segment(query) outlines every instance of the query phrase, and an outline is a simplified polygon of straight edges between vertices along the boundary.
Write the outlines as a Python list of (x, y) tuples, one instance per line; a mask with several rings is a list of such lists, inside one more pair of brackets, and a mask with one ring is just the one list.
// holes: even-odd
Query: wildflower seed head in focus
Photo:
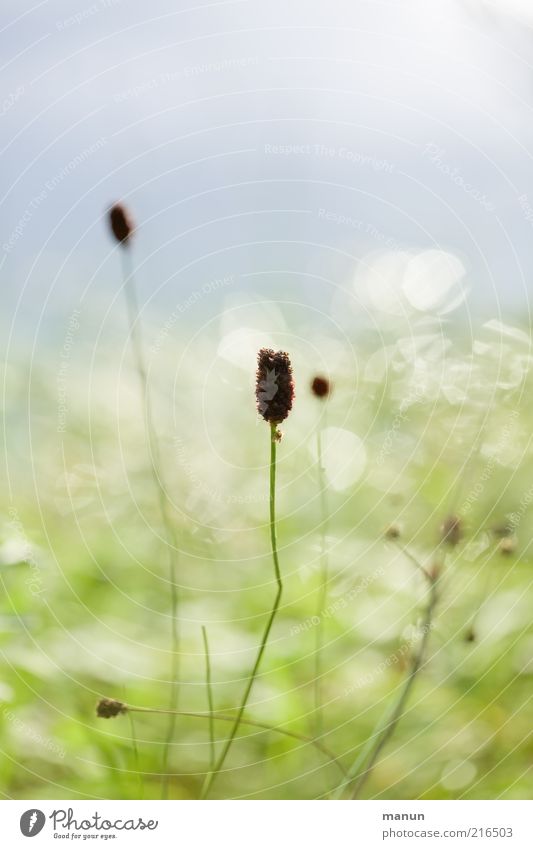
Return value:
[(291, 410), (294, 397), (294, 384), (291, 365), (288, 353), (281, 351), (275, 352), (271, 349), (264, 348), (259, 351), (256, 381), (256, 396), (257, 408), (263, 419), (271, 424), (276, 425), (285, 420)]
[(118, 716), (120, 714), (126, 713), (127, 709), (126, 705), (118, 700), (106, 698), (102, 698), (98, 703), (96, 709), (97, 716), (101, 718), (110, 718)]
[(117, 242), (124, 247), (128, 245), (129, 241), (134, 229), (132, 220), (126, 208), (121, 203), (115, 203), (110, 209), (108, 214), (110, 227), (113, 235)]
[(313, 378), (311, 385), (311, 390), (313, 394), (317, 397), (321, 399), (328, 397), (331, 391), (331, 384), (329, 380), (322, 376), (318, 375)]

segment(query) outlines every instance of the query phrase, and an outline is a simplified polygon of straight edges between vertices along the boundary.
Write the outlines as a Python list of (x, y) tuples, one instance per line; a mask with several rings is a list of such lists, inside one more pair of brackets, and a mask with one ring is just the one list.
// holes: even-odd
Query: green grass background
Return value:
[[(493, 323), (468, 334), (414, 320), (407, 331), (369, 332), (352, 339), (323, 337), (310, 325), (297, 331), (249, 329), (229, 355), (209, 326), (183, 343), (178, 332), (158, 339), (159, 328), (146, 326), (145, 344), (172, 515), (180, 543), (181, 709), (207, 711), (201, 625), (209, 632), (216, 709), (236, 709), (275, 591), (268, 533), (268, 427), (256, 417), (253, 351), (268, 343), (291, 351), (298, 394), (278, 452), (278, 532), (284, 584), (283, 604), (246, 715), (305, 734), (312, 734), (315, 627), (308, 622), (317, 609), (322, 519), (313, 448), (317, 427), (335, 427), (356, 435), (361, 469), (347, 449), (332, 449), (327, 461), (329, 579), (324, 654), (325, 743), (349, 766), (402, 686), (409, 655), (402, 646), (415, 646), (426, 587), (408, 559), (383, 534), (390, 523), (399, 523), (403, 542), (426, 564), (431, 563), (443, 518), (456, 511), (464, 518), (465, 538), (458, 548), (448, 553), (428, 662), (417, 682), (404, 717), (364, 790), (368, 798), (524, 798), (531, 795), (533, 748), (531, 717), (533, 660), (531, 523), (532, 519), (531, 382), (527, 336), (522, 331)], [(100, 345), (80, 331), (62, 373), (61, 339), (43, 360), (16, 359), (4, 371), (4, 484), (2, 488), (0, 638), (2, 657), (0, 790), (5, 798), (159, 798), (166, 717), (149, 715), (103, 720), (95, 718), (96, 699), (108, 695), (135, 705), (165, 707), (170, 693), (170, 603), (162, 527), (149, 466), (138, 387), (123, 326), (118, 344), (111, 333)], [(335, 789), (339, 774), (312, 746), (243, 726), (215, 788), (215, 796), (238, 798), (323, 798)], [(208, 722), (178, 717), (170, 758), (172, 798), (197, 798), (209, 761)], [(333, 379), (334, 391), (326, 406), (310, 396), (309, 381), (317, 370)], [(494, 529), (511, 521), (516, 550), (504, 556)], [(58, 433), (60, 378), (66, 380), (66, 431)], [(231, 726), (217, 722), (217, 747)], [(464, 640), (474, 618), (476, 640)]]

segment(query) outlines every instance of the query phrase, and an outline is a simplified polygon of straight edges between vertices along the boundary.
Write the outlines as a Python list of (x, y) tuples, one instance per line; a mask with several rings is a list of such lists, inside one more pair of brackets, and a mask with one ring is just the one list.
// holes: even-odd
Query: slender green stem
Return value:
[(133, 716), (129, 715), (130, 726), (131, 730), (132, 746), (134, 765), (134, 769), (138, 777), (139, 783), (139, 798), (144, 799), (144, 787), (143, 774), (140, 769), (139, 754), (134, 722)]
[(214, 768), (206, 777), (200, 798), (206, 798), (210, 791), (216, 778), (222, 769), (240, 724), (265, 651), (272, 626), (280, 605), (282, 590), (282, 582), (277, 549), (276, 522), (276, 464), (277, 428), (275, 424), (271, 424), (270, 433), (270, 442), (271, 446), (270, 459), (269, 494), (270, 516), (270, 534), (272, 555), (277, 588), (275, 598), (252, 670), (246, 685), (242, 701), (232, 728)]
[(489, 569), (486, 569), (485, 578), (482, 589), (469, 621), (467, 624), (467, 633), (470, 633), (475, 640), (476, 625), (481, 613), (489, 598), (489, 589), (491, 584), (494, 580), (496, 573)]
[[(177, 582), (178, 553), (179, 549), (173, 523), (170, 514), (170, 505), (162, 475), (162, 466), (157, 433), (153, 419), (152, 403), (144, 357), (144, 350), (136, 289), (131, 261), (130, 245), (126, 245), (122, 251), (124, 284), (133, 353), (141, 391), (144, 414), (145, 431), (148, 445), (151, 472), (158, 497), (158, 503), (165, 534), (168, 563), (168, 579), (170, 586), (171, 618), (171, 689), (169, 703), (170, 708), (178, 708), (180, 662), (179, 647), (180, 642), (178, 612), (179, 602)], [(163, 757), (163, 777), (162, 795), (165, 799), (168, 794), (168, 777), (167, 773), (170, 747), (175, 732), (175, 715), (170, 715), (165, 742)]]
[(434, 610), (438, 600), (438, 571), (423, 571), (429, 583), (429, 599), (426, 607), (422, 629), (422, 638), (412, 662), (411, 667), (397, 700), (390, 711), (387, 711), (384, 721), (380, 724), (379, 729), (370, 739), (348, 772), (347, 778), (342, 782), (337, 791), (336, 798), (340, 798), (347, 789), (355, 782), (351, 796), (352, 800), (358, 798), (371, 774), (381, 752), (392, 736), (402, 716), (410, 694), (418, 674), (424, 663), (430, 634), (432, 627)]
[(357, 757), (346, 773), (344, 778), (339, 785), (331, 798), (337, 800), (342, 798), (345, 792), (353, 782), (360, 774), (370, 754), (375, 743), (376, 737), (380, 732), (386, 726), (390, 716), (390, 708), (387, 708), (374, 728), (379, 729), (371, 734)]
[(418, 650), (415, 655), (412, 665), (397, 702), (385, 727), (381, 736), (376, 743), (366, 765), (365, 769), (356, 782), (352, 795), (352, 799), (358, 798), (372, 771), (381, 752), (392, 736), (401, 718), (417, 676), (424, 662), (431, 629), (434, 610), (437, 602), (437, 585), (438, 581), (436, 577), (432, 577), (430, 585), (430, 596), (426, 611), (422, 632), (422, 637)]
[(407, 558), (415, 567), (415, 568), (419, 570), (426, 580), (431, 581), (431, 577), (427, 570), (410, 550), (407, 546), (403, 545), (397, 540), (391, 540), (396, 546)]
[(212, 771), (214, 768), (216, 757), (214, 726), (214, 712), (211, 677), (211, 669), (209, 647), (206, 627), (202, 625), (202, 633), (205, 653), (206, 675), (206, 681), (207, 697), (209, 712), (209, 729), (210, 751), (210, 770)]
[[(313, 738), (306, 735), (291, 731), (280, 726), (273, 725), (243, 717), (240, 724), (262, 730), (276, 733), (284, 736), (310, 745), (317, 749), (323, 755), (340, 771), (342, 775), (346, 775), (346, 769), (337, 756), (325, 745), (321, 742)], [(167, 715), (170, 711), (166, 709), (162, 709), (141, 707), (133, 707), (129, 705), (124, 705), (125, 712), (134, 712), (160, 714)], [(172, 711), (176, 716), (196, 718), (209, 719), (211, 715), (210, 713), (183, 711)], [(235, 716), (228, 714), (214, 712), (212, 715), (214, 719), (226, 722), (235, 723)]]
[[(137, 741), (133, 716), (129, 713), (128, 718), (130, 723), (133, 763), (134, 771), (138, 778), (139, 786), (139, 798), (144, 799), (144, 786), (143, 773), (141, 772), (140, 765), (139, 751)], [(126, 687), (123, 687), (123, 693), (124, 701), (126, 701)]]
[(319, 587), (316, 612), (317, 622), (315, 634), (314, 673), (314, 702), (315, 706), (314, 727), (316, 736), (321, 736), (323, 728), (322, 668), (324, 637), (324, 614), (327, 601), (328, 583), (327, 529), (328, 513), (324, 470), (322, 452), (322, 436), (320, 423), (317, 430), (317, 452), (318, 482), (320, 498), (321, 522), (321, 542)]

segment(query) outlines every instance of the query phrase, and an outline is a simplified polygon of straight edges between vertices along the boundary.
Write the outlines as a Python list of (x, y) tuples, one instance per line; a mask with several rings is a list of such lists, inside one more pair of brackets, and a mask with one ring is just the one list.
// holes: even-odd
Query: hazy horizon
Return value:
[[(124, 199), (138, 223), (134, 257), (145, 314), (161, 326), (179, 304), (189, 303), (187, 325), (198, 325), (221, 313), (227, 301), (281, 297), (358, 327), (368, 318), (378, 325), (392, 315), (438, 315), (462, 324), (518, 316), (526, 327), (529, 320), (529, 288), (533, 265), (533, 190), (523, 176), (530, 172), (533, 143), (531, 50), (533, 18), (526, 3), (453, 2), (333, 2), (323, 10), (298, 3), (263, 6), (246, 0), (174, 8), (170, 1), (152, 3), (149, 18), (142, 6), (117, 0), (99, 0), (92, 4), (6, 4), (0, 37), (6, 61), (3, 71), (3, 226), (1, 262), (5, 332), (18, 340), (36, 339), (37, 346), (62, 333), (72, 311), (81, 307), (97, 329), (120, 286), (117, 251), (105, 230), (103, 214), (113, 200)], [(232, 277), (230, 289), (212, 283)]]

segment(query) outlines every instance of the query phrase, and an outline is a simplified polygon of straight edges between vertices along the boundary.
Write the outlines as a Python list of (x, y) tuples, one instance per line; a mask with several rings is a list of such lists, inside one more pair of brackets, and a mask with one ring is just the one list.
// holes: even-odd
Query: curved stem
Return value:
[(489, 598), (489, 587), (494, 578), (495, 573), (490, 570), (486, 570), (485, 581), (484, 579), (482, 590), (472, 614), (467, 624), (467, 633), (470, 633), (475, 640), (475, 633), (476, 625), (481, 613)]
[(142, 801), (144, 797), (144, 783), (143, 774), (140, 769), (138, 746), (137, 742), (134, 722), (133, 717), (129, 715), (131, 733), (132, 743), (132, 747), (135, 771), (138, 776), (139, 784), (139, 797)]
[(239, 727), (265, 650), (273, 623), (279, 608), (282, 592), (282, 582), (277, 549), (276, 522), (276, 464), (277, 428), (275, 424), (270, 425), (270, 435), (271, 448), (270, 457), (269, 499), (270, 511), (270, 534), (272, 555), (277, 589), (273, 606), (268, 619), (256, 659), (247, 683), (241, 704), (235, 719), (234, 724), (213, 770), (207, 775), (202, 789), (201, 798), (206, 798), (215, 780), (223, 766)]
[[(438, 599), (438, 571), (434, 567), (431, 572), (423, 571), (429, 583), (429, 598), (425, 613), (420, 644), (414, 658), (408, 675), (401, 690), (397, 701), (390, 712), (387, 712), (386, 717), (377, 733), (377, 739), (373, 736), (348, 772), (348, 777), (341, 784), (335, 797), (339, 798), (355, 779), (356, 781), (351, 797), (357, 800), (369, 778), (381, 752), (392, 736), (403, 714), (407, 702), (417, 676), (424, 663), (432, 625), (434, 612)], [(359, 770), (364, 766), (363, 772)]]
[[(144, 781), (143, 774), (140, 769), (139, 749), (135, 729), (134, 718), (129, 713), (128, 717), (130, 725), (134, 771), (138, 775), (139, 789), (139, 798), (144, 799)], [(124, 698), (126, 698), (126, 688), (123, 687)]]
[(216, 753), (215, 746), (214, 723), (214, 711), (211, 681), (211, 669), (209, 647), (206, 627), (202, 625), (202, 633), (205, 653), (206, 673), (206, 681), (207, 697), (209, 712), (209, 728), (210, 750), (210, 770), (214, 768)]
[[(343, 775), (346, 775), (346, 769), (335, 754), (325, 745), (319, 741), (306, 735), (290, 731), (282, 727), (242, 717), (240, 724), (266, 731), (274, 732), (292, 739), (311, 745), (324, 755)], [(187, 711), (170, 711), (167, 709), (163, 709), (140, 707), (133, 707), (129, 705), (124, 705), (124, 712), (134, 712), (160, 714), (166, 715), (171, 712), (176, 716), (196, 718), (210, 719), (211, 714), (207, 713)], [(213, 720), (235, 723), (235, 717), (229, 714), (219, 713), (212, 713)]]
[(314, 693), (315, 715), (314, 726), (316, 735), (320, 737), (323, 727), (322, 678), (322, 659), (324, 639), (324, 615), (327, 599), (328, 567), (327, 544), (327, 520), (328, 514), (324, 472), (322, 454), (322, 436), (320, 423), (317, 430), (317, 450), (318, 482), (320, 497), (321, 521), (320, 585), (318, 594), (316, 614), (317, 618), (314, 661)]
[(391, 540), (395, 545), (406, 557), (421, 573), (428, 582), (431, 582), (431, 577), (427, 570), (418, 559), (410, 550), (407, 546), (403, 545), (397, 540)]
[[(141, 391), (144, 413), (145, 432), (148, 445), (151, 473), (157, 493), (159, 508), (166, 538), (168, 558), (168, 578), (170, 586), (171, 618), (171, 689), (169, 702), (170, 708), (177, 708), (179, 692), (179, 638), (177, 572), (178, 545), (174, 528), (170, 515), (170, 506), (162, 476), (162, 465), (157, 434), (153, 419), (152, 403), (144, 357), (144, 351), (137, 296), (131, 261), (130, 246), (126, 245), (122, 251), (124, 285), (133, 353)], [(170, 715), (163, 756), (163, 774), (167, 773), (170, 746), (175, 730), (175, 717)], [(166, 798), (168, 791), (168, 775), (163, 780), (162, 796)]]

